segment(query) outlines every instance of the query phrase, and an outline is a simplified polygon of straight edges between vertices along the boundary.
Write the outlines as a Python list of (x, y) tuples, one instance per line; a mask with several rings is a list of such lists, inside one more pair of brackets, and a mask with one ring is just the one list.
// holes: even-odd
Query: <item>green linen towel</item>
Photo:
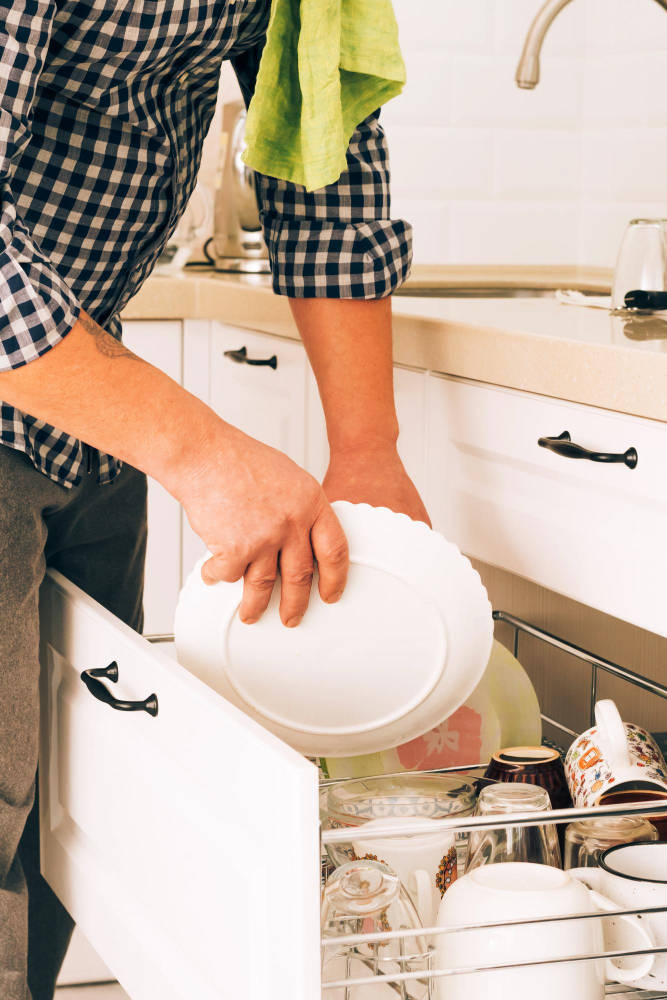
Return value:
[(259, 172), (299, 184), (312, 191), (337, 181), (346, 168), (346, 150), (357, 125), (383, 104), (401, 92), (407, 76), (398, 41), (398, 30), (391, 0), (272, 0), (272, 9), (254, 95), (247, 113), (245, 163)]

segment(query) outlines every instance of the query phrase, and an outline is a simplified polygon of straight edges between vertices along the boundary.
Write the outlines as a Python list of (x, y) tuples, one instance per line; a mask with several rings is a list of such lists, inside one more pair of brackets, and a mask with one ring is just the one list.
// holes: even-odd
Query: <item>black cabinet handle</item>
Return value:
[(275, 355), (267, 359), (254, 359), (248, 358), (246, 346), (236, 350), (229, 350), (224, 352), (224, 356), (237, 363), (246, 364), (253, 366), (267, 366), (277, 370), (277, 356)]
[(607, 464), (624, 464), (631, 469), (637, 468), (638, 460), (638, 454), (635, 448), (631, 447), (625, 453), (608, 453), (591, 451), (578, 444), (572, 442), (569, 431), (565, 431), (557, 437), (542, 437), (538, 439), (538, 445), (566, 458), (579, 459), (585, 459), (595, 462)]
[(158, 713), (158, 702), (156, 694), (152, 694), (143, 701), (124, 701), (116, 698), (102, 682), (99, 678), (105, 678), (116, 684), (118, 680), (118, 664), (114, 661), (109, 666), (102, 668), (93, 668), (82, 672), (81, 678), (92, 695), (98, 700), (107, 704), (115, 710), (132, 712), (137, 711), (145, 711), (154, 718)]

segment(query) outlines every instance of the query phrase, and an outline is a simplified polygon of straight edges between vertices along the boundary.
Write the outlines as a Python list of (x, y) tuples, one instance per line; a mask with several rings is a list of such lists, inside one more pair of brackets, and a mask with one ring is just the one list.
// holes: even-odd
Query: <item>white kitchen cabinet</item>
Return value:
[[(224, 1000), (235, 995), (254, 1000), (312, 1000), (320, 995), (318, 782), (316, 768), (98, 605), (57, 573), (48, 573), (41, 594), (41, 701), (40, 794), (43, 874), (104, 961), (133, 1000)], [(118, 681), (98, 681), (119, 698), (141, 701), (154, 694), (158, 713), (115, 711), (94, 697), (80, 678), (81, 671), (105, 667), (117, 663)]]
[[(184, 360), (184, 386), (192, 393), (207, 402), (218, 415), (251, 436), (285, 453), (301, 466), (306, 466), (307, 407), (309, 367), (305, 351), (301, 343), (212, 322), (193, 321), (185, 323)], [(197, 559), (205, 553), (205, 547), (183, 516), (183, 545), (182, 576), (184, 581)], [(317, 460), (321, 463), (321, 451)]]
[(216, 413), (251, 436), (285, 453), (302, 467), (305, 463), (307, 358), (303, 346), (299, 343), (215, 323), (211, 325), (209, 367), (210, 390), (209, 403)]
[[(144, 630), (148, 633), (170, 632), (181, 583), (181, 510), (176, 500), (156, 481), (148, 479), (148, 544), (146, 564), (146, 582), (144, 598), (145, 623)], [(178, 382), (182, 383), (182, 324), (177, 321), (143, 321), (123, 323), (123, 340), (131, 350)]]
[(426, 409), (428, 374), (422, 371), (394, 366), (394, 389), (399, 428), (398, 450), (406, 470), (420, 492), (425, 488)]
[[(667, 546), (667, 424), (493, 386), (433, 375), (429, 380), (426, 500), (435, 526), (470, 555), (578, 601), (663, 636), (667, 636), (667, 576), (663, 565)], [(621, 453), (634, 446), (638, 454), (637, 467), (569, 459), (538, 446), (538, 437), (556, 437), (567, 429), (573, 442), (598, 452)]]

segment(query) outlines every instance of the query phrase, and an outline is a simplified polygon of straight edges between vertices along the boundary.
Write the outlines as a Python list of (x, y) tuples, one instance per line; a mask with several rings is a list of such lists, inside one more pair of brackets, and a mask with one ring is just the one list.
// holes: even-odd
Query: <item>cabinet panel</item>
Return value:
[[(144, 632), (149, 633), (170, 632), (181, 584), (181, 506), (159, 483), (149, 478), (148, 487), (148, 543), (144, 603), (145, 619)], [(180, 384), (182, 380), (182, 327), (180, 322), (143, 321), (124, 323), (122, 335), (127, 346), (139, 356), (164, 372)]]
[[(210, 352), (210, 405), (221, 417), (255, 438), (284, 452), (300, 465), (304, 466), (305, 456), (306, 379), (308, 361), (302, 344), (213, 323), (211, 327)], [(247, 363), (237, 362), (226, 352), (237, 353), (243, 348), (246, 352)], [(275, 358), (275, 368), (257, 363)]]
[[(428, 382), (427, 502), (435, 526), (468, 554), (645, 629), (667, 636), (667, 582), (664, 572), (664, 553), (667, 543), (667, 425), (510, 390), (434, 376)], [(574, 441), (590, 449), (621, 454), (633, 445), (639, 453), (637, 469), (564, 458), (538, 446), (538, 437), (560, 435), (566, 429)]]
[[(317, 774), (315, 767), (240, 712), (59, 575), (50, 572), (41, 591), (41, 688), (40, 805), (42, 873), (132, 1000), (222, 1000), (234, 995), (256, 1000), (310, 1000), (319, 994), (319, 865)], [(114, 711), (93, 697), (79, 677), (83, 669), (105, 667), (114, 660), (118, 666), (118, 682), (101, 681), (121, 699), (138, 700), (156, 694), (159, 714)]]
[(420, 492), (424, 490), (425, 482), (426, 407), (428, 376), (426, 372), (407, 369), (396, 366), (394, 370), (394, 387), (399, 430), (398, 450), (406, 470)]
[[(186, 322), (184, 345), (184, 385), (191, 392), (207, 402), (223, 419), (255, 438), (284, 452), (301, 466), (306, 466), (307, 404), (309, 367), (304, 347), (299, 343), (220, 324), (222, 323)], [(181, 578), (184, 583), (194, 564), (205, 552), (205, 545), (192, 530), (183, 514), (183, 554)], [(224, 353), (237, 352), (243, 347), (250, 362), (276, 358), (275, 367), (237, 362)]]

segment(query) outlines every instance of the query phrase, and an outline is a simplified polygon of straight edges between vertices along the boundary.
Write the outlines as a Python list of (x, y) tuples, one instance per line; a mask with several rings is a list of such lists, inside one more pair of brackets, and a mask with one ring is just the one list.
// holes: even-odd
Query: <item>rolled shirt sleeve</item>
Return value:
[(0, 371), (18, 368), (37, 358), (63, 339), (75, 324), (80, 311), (77, 299), (47, 257), (42, 253), (18, 215), (11, 185), (13, 162), (29, 139), (30, 111), (48, 43), (56, 4), (50, 0), (0, 0)]
[[(306, 298), (318, 297), (375, 299), (385, 297), (397, 289), (408, 277), (412, 261), (412, 228), (406, 221), (391, 219), (389, 159), (387, 141), (376, 111), (357, 127), (347, 151), (347, 169), (336, 183), (312, 192), (290, 182), (262, 175), (257, 178), (261, 220), (270, 257), (274, 291), (291, 297)], [(232, 61), (247, 105), (252, 97), (261, 50), (260, 46)]]
[(389, 295), (404, 282), (409, 273), (412, 254), (412, 231), (408, 223), (390, 218), (389, 166), (386, 138), (376, 112), (359, 125), (352, 138), (347, 153), (347, 169), (336, 183), (310, 193), (298, 185), (261, 175), (258, 184), (262, 208), (260, 215), (270, 256), (275, 292), (293, 297), (318, 297), (375, 299)]

